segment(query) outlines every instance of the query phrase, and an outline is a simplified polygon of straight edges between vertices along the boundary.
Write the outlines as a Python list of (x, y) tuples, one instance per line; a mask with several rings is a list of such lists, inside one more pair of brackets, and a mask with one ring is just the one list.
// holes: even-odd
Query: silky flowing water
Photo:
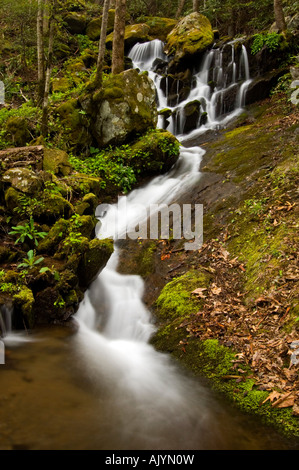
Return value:
[[(35, 331), (29, 335), (8, 331), (4, 340), (6, 348), (6, 364), (0, 366), (1, 405), (0, 410), (0, 449), (130, 450), (235, 449), (284, 449), (292, 447), (272, 430), (263, 426), (256, 420), (240, 413), (217, 396), (199, 379), (192, 378), (167, 355), (157, 351), (150, 345), (150, 339), (155, 330), (154, 320), (142, 301), (144, 285), (140, 276), (118, 274), (119, 248), (115, 242), (115, 251), (105, 268), (91, 286), (69, 328), (55, 327)], [(238, 79), (232, 46), (231, 77), (229, 82), (219, 49), (208, 53), (195, 75), (194, 86), (188, 100), (203, 99), (208, 118), (206, 124), (194, 130), (193, 135), (218, 126), (223, 126), (227, 120), (240, 112), (250, 78), (244, 49), (242, 60), (245, 75)], [(170, 203), (197, 183), (200, 177), (199, 166), (204, 151), (199, 147), (186, 148), (182, 147), (179, 161), (168, 174), (156, 177), (144, 187), (137, 189), (125, 197), (127, 212), (118, 214), (119, 226), (125, 231), (128, 218), (137, 224), (142, 216), (137, 207), (158, 203)], [(165, 61), (160, 41), (153, 42), (133, 47), (131, 57), (135, 67), (148, 71), (156, 84), (160, 108), (167, 104), (167, 97), (159, 87), (160, 77), (152, 71), (152, 64), (157, 57)], [(222, 97), (227, 88), (238, 85), (235, 108), (229, 115), (223, 114)], [(177, 103), (169, 127), (182, 141), (183, 103)], [(114, 212), (110, 209), (102, 220), (103, 224), (97, 236), (103, 238), (111, 235), (111, 218)], [(208, 73), (213, 63), (216, 85), (213, 95), (209, 92)]]

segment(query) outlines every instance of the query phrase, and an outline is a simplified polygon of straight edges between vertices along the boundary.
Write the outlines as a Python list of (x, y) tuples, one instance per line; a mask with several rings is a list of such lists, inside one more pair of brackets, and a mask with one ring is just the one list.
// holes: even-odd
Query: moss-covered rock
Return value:
[(155, 130), (148, 133), (131, 146), (131, 150), (129, 160), (129, 165), (133, 168), (135, 172), (141, 176), (147, 176), (147, 175), (163, 173), (169, 170), (177, 160), (179, 156), (179, 151), (180, 145), (176, 138), (168, 131)]
[(67, 153), (65, 151), (57, 149), (52, 149), (44, 148), (43, 166), (43, 170), (46, 171), (52, 172), (56, 175), (66, 176), (70, 174), (72, 170), (71, 166), (69, 162)]
[(86, 149), (93, 143), (88, 128), (89, 123), (85, 115), (82, 113), (77, 99), (71, 99), (59, 105), (56, 110), (56, 113), (59, 118), (61, 125), (59, 128), (58, 140), (61, 140), (60, 148), (63, 146), (65, 150), (74, 149), (78, 152)]
[(5, 203), (8, 210), (12, 211), (17, 207), (19, 206), (19, 197), (20, 197), (22, 193), (12, 187), (9, 187), (5, 192)]
[(70, 186), (75, 194), (81, 197), (83, 197), (88, 194), (91, 193), (95, 194), (97, 197), (102, 191), (101, 178), (88, 175), (76, 172), (75, 172), (70, 175), (64, 178), (63, 181), (69, 186)]
[(120, 74), (109, 77), (104, 83), (102, 88), (86, 95), (80, 99), (81, 104), (85, 112), (91, 116), (91, 131), (98, 144), (99, 148), (111, 145), (119, 145), (127, 142), (139, 133), (144, 133), (150, 128), (156, 127), (157, 121), (157, 117), (156, 94), (154, 85), (151, 79), (145, 74), (138, 74), (137, 70), (131, 69)]
[(200, 288), (204, 289), (208, 287), (211, 278), (209, 274), (203, 270), (193, 270), (171, 281), (163, 288), (159, 297), (156, 303), (157, 307), (157, 316), (165, 321), (171, 321), (178, 318), (185, 319), (190, 315), (195, 313), (199, 310), (202, 303), (196, 296), (192, 295), (192, 293), (195, 289)]
[[(140, 43), (146, 42), (150, 40), (149, 34), (150, 28), (147, 24), (136, 24), (132, 25), (126, 26), (124, 39), (125, 43), (125, 52), (128, 52), (135, 44)], [(113, 41), (113, 33), (110, 33), (106, 39), (106, 47), (111, 50)]]
[(36, 173), (26, 168), (13, 168), (8, 170), (4, 173), (2, 177), (2, 181), (11, 185), (15, 189), (24, 193), (32, 194), (36, 193), (41, 189), (42, 185), (42, 180), (36, 174)]
[(78, 12), (69, 12), (64, 18), (63, 20), (65, 24), (66, 29), (72, 34), (84, 34), (86, 29), (87, 21), (86, 15), (84, 13)]
[(166, 41), (167, 36), (173, 29), (177, 25), (177, 20), (169, 18), (157, 17), (143, 17), (142, 22), (149, 26), (149, 33), (150, 39), (158, 39), (164, 42)]
[(43, 193), (42, 197), (36, 204), (33, 209), (32, 214), (35, 220), (39, 221), (41, 223), (53, 223), (60, 218), (68, 218), (74, 213), (74, 209), (72, 205), (69, 201), (58, 194), (52, 193), (47, 194)]
[[(86, 34), (89, 38), (91, 40), (95, 41), (100, 39), (101, 31), (102, 16), (98, 18), (93, 18), (88, 24), (86, 30)], [(109, 34), (113, 31), (114, 27), (115, 11), (114, 9), (110, 9), (108, 13), (107, 34)]]
[(88, 286), (96, 277), (99, 273), (106, 265), (114, 249), (112, 240), (105, 240), (93, 239), (89, 244), (88, 248), (82, 257), (79, 267), (79, 278), (81, 286)]
[(99, 201), (95, 194), (91, 193), (87, 193), (83, 198), (75, 207), (75, 210), (77, 214), (82, 215), (93, 215), (95, 214), (96, 206), (97, 206)]
[(28, 128), (27, 122), (25, 118), (16, 116), (17, 117), (10, 117), (7, 121), (5, 125), (7, 135), (15, 145), (20, 147), (24, 146), (31, 141), (32, 138)]
[(70, 221), (60, 218), (50, 229), (47, 236), (39, 242), (37, 249), (38, 253), (44, 253), (53, 254), (58, 247), (60, 242), (66, 235), (70, 225)]
[(62, 92), (62, 93), (66, 92), (70, 89), (71, 85), (70, 80), (66, 77), (58, 77), (60, 78), (55, 78), (53, 79), (51, 84), (53, 93), (58, 92)]
[(25, 323), (27, 327), (32, 328), (35, 323), (33, 312), (33, 307), (35, 300), (32, 292), (27, 286), (23, 286), (19, 292), (13, 296), (14, 306), (17, 313), (22, 315)]
[(173, 62), (177, 65), (182, 63), (185, 64), (191, 58), (202, 54), (207, 48), (213, 44), (214, 38), (213, 30), (210, 21), (202, 14), (194, 12), (181, 20), (178, 23), (169, 34), (166, 41), (165, 51), (168, 56), (173, 56)]

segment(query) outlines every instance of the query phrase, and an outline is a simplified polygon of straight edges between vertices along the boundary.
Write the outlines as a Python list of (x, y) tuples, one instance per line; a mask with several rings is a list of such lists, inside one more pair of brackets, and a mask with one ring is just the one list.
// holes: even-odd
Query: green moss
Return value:
[(179, 22), (175, 28), (167, 35), (166, 50), (168, 55), (175, 55), (175, 59), (180, 59), (187, 55), (193, 55), (202, 52), (213, 43), (214, 37), (213, 31), (209, 20), (204, 15), (197, 13), (192, 13)]
[(188, 272), (182, 276), (174, 279), (163, 288), (159, 297), (156, 303), (157, 307), (157, 314), (158, 318), (172, 320), (178, 317), (183, 318), (188, 317), (190, 314), (195, 313), (200, 309), (201, 302), (191, 295), (192, 291), (198, 288), (205, 288), (209, 285), (210, 279), (209, 275), (202, 271), (194, 271), (196, 270)]
[(105, 240), (94, 239), (89, 242), (88, 247), (83, 255), (80, 262), (79, 269), (79, 276), (80, 284), (84, 286), (88, 286), (95, 278), (98, 274), (105, 266), (114, 250), (114, 246), (113, 241), (109, 239)]
[(13, 298), (14, 304), (18, 311), (19, 309), (25, 321), (25, 324), (30, 328), (34, 327), (33, 305), (35, 301), (34, 298), (32, 291), (27, 287), (26, 286), (22, 286), (22, 287), (18, 293), (13, 296)]
[(7, 134), (14, 144), (21, 147), (26, 145), (31, 139), (31, 136), (29, 132), (27, 122), (25, 118), (21, 117), (10, 117), (6, 123), (6, 130)]

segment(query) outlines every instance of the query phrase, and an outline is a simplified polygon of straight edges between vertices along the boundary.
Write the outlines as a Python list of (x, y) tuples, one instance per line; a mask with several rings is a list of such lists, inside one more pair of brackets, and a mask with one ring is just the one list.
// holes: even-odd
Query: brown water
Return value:
[[(86, 371), (76, 355), (76, 334), (67, 328), (54, 327), (43, 331), (37, 332), (34, 336), (36, 341), (13, 347), (6, 347), (6, 365), (0, 365), (0, 385), (1, 395), (0, 418), (0, 449), (59, 450), (81, 450), (200, 449), (287, 449), (292, 447), (291, 442), (286, 442), (272, 430), (261, 426), (256, 422), (216, 402), (208, 390), (203, 389), (199, 385), (197, 402), (201, 404), (201, 410), (194, 409), (194, 421), (191, 427), (177, 409), (168, 410), (160, 424), (152, 404), (145, 399), (145, 408), (131, 396), (125, 394), (117, 395), (114, 390), (109, 389), (109, 380), (102, 376), (99, 380)], [(205, 418), (203, 425), (198, 429), (198, 410), (203, 415), (203, 402), (205, 407), (213, 408), (212, 418), (214, 423), (208, 422), (210, 415)], [(99, 357), (98, 361), (105, 361), (104, 357)], [(191, 384), (196, 392), (196, 383)]]

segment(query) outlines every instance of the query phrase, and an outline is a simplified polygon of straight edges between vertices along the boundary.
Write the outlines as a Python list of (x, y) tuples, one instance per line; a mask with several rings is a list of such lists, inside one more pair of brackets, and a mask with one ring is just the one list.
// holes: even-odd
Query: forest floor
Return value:
[(138, 271), (146, 280), (145, 301), (156, 314), (161, 333), (166, 319), (160, 319), (156, 301), (164, 285), (193, 270), (205, 270), (211, 278), (208, 286), (190, 286), (189, 299), (196, 304), (192, 313), (167, 322), (168, 332), (176, 330), (175, 340), (169, 335), (161, 334), (162, 341), (154, 341), (158, 347), (171, 352), (183, 363), (188, 363), (188, 349), (195, 340), (217, 339), (220, 344), (233, 350), (236, 354), (232, 374), (221, 379), (232, 380), (236, 385), (249, 377), (253, 379), (257, 390), (268, 392), (267, 400), (274, 409), (289, 408), (295, 417), (299, 417), (299, 382), (298, 377), (299, 355), (298, 262), (298, 124), (299, 118), (298, 107), (291, 105), (281, 94), (249, 107), (247, 113), (228, 128), (196, 141), (183, 142), (185, 146), (199, 145), (206, 150), (201, 166), (202, 177), (199, 183), (182, 198), (181, 203), (204, 204), (204, 242), (201, 249), (185, 251), (182, 247), (182, 240), (160, 241), (153, 247), (152, 243), (144, 241), (123, 270), (127, 272)]

